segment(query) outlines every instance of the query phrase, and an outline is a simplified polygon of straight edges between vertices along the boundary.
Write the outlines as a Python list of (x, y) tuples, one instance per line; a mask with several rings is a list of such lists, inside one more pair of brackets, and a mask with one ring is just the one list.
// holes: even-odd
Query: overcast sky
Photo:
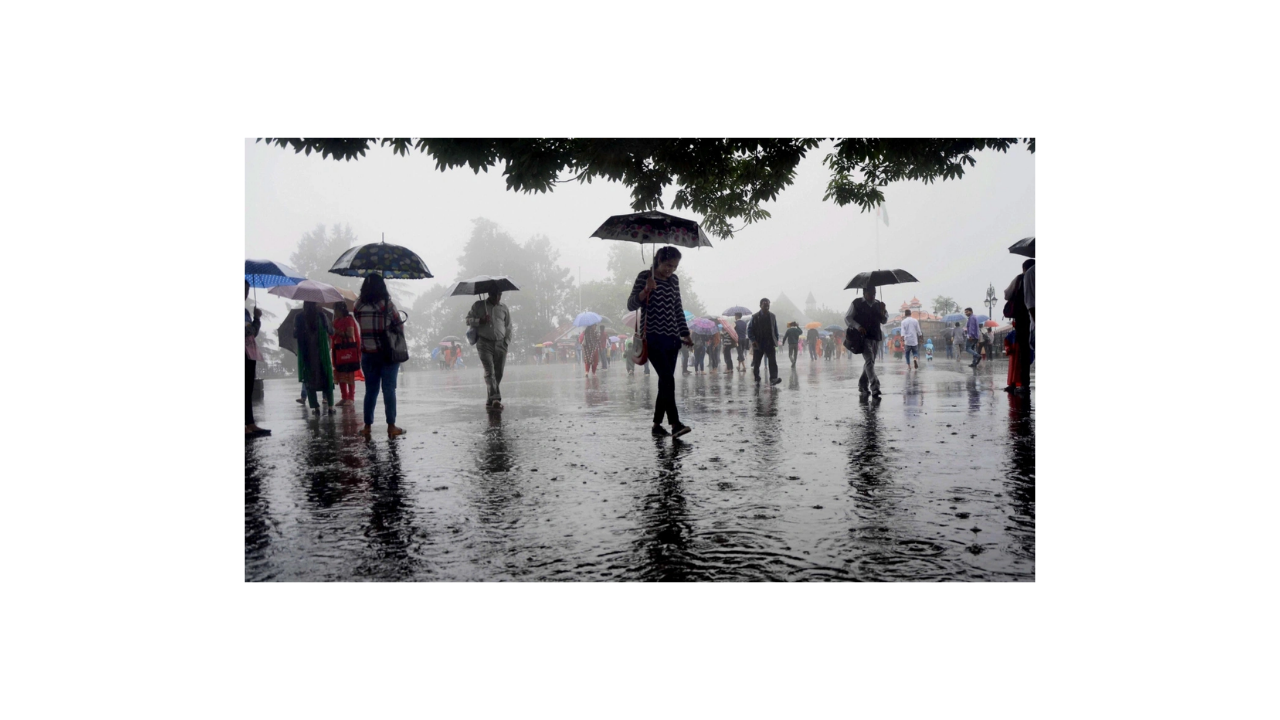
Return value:
[[(712, 239), (713, 249), (685, 250), (681, 268), (695, 276), (697, 293), (713, 312), (738, 303), (755, 308), (760, 297), (786, 293), (800, 308), (811, 291), (820, 305), (844, 309), (856, 294), (842, 289), (857, 272), (878, 268), (902, 268), (914, 274), (921, 282), (884, 288), (884, 298), (892, 310), (914, 295), (927, 305), (937, 295), (948, 295), (980, 312), (989, 282), (1000, 292), (1020, 269), (1021, 257), (1006, 252), (1012, 242), (1035, 233), (1034, 156), (1019, 146), (1005, 154), (987, 151), (974, 156), (978, 163), (959, 181), (895, 183), (884, 189), (890, 226), (880, 223), (877, 260), (877, 217), (852, 206), (842, 208), (821, 199), (830, 174), (822, 163), (830, 144), (810, 153), (798, 168), (794, 184), (765, 206), (774, 216), (725, 240)], [(628, 190), (623, 184), (598, 181), (589, 185), (565, 184), (550, 194), (521, 194), (507, 191), (500, 167), (478, 175), (465, 168), (439, 172), (427, 155), (394, 156), (387, 148), (373, 148), (360, 161), (338, 162), (246, 140), (246, 257), (287, 261), (302, 235), (319, 224), (348, 223), (361, 242), (386, 241), (408, 247), (420, 255), (437, 278), (406, 283), (417, 291), (454, 280), (473, 217), (492, 219), (519, 241), (544, 233), (561, 252), (560, 263), (587, 282), (605, 278), (608, 241), (588, 237), (608, 216), (630, 212)], [(278, 311), (285, 305), (271, 297), (262, 307)], [(699, 220), (689, 209), (672, 213)], [(664, 197), (669, 212), (674, 185)]]

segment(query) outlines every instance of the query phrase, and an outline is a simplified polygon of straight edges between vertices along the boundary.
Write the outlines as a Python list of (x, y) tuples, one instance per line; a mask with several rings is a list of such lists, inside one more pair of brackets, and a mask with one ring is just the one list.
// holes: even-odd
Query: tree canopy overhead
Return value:
[[(534, 138), (530, 139), (322, 138), (258, 138), (267, 143), (294, 149), (298, 153), (319, 153), (323, 158), (349, 161), (362, 157), (373, 146), (390, 147), (396, 155), (408, 156), (414, 150), (432, 157), (439, 171), (467, 166), (476, 174), (501, 164), (509, 191), (547, 193), (563, 182), (589, 183), (596, 179), (622, 183), (631, 190), (633, 211), (664, 209), (662, 194), (671, 185), (677, 186), (672, 210), (690, 209), (702, 216), (702, 229), (719, 238), (730, 238), (741, 228), (771, 216), (760, 204), (773, 200), (794, 181), (795, 169), (808, 152), (820, 147), (822, 138), (776, 139), (693, 138), (649, 139)], [(1035, 138), (965, 139), (841, 138), (823, 161), (832, 173), (824, 198), (842, 206), (856, 203), (864, 213), (884, 202), (882, 188), (895, 181), (918, 180), (928, 183), (959, 178), (976, 163), (972, 153), (989, 149), (1003, 152), (1021, 143), (1034, 154)]]

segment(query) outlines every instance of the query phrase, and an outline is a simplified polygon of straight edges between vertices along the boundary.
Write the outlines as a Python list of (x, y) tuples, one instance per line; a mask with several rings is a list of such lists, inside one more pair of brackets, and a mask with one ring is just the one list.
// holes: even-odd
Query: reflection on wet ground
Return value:
[(793, 369), (783, 362), (779, 387), (757, 386), (747, 373), (676, 377), (682, 419), (695, 427), (687, 442), (653, 438), (649, 432), (657, 376), (627, 375), (621, 363), (589, 380), (573, 365), (510, 367), (504, 384), (505, 413), (487, 413), (480, 371), (410, 373), (400, 376), (399, 421), (410, 434), (388, 441), (379, 406), (373, 441), (359, 437), (360, 408), (339, 408), (337, 416), (318, 418), (296, 405), (296, 382), (270, 379), (255, 415), (274, 435), (246, 443), (245, 508), (245, 579), (251, 580), (1034, 580), (1035, 492), (1034, 400), (1004, 393), (1004, 362), (972, 372), (955, 361), (936, 360), (913, 372), (894, 362), (881, 369), (884, 397), (863, 399), (856, 391), (861, 362), (803, 360)]

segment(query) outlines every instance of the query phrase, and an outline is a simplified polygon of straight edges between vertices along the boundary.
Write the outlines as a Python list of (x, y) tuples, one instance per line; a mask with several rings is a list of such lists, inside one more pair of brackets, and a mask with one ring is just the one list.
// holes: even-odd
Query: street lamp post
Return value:
[(984, 303), (988, 308), (988, 319), (993, 321), (993, 315), (992, 315), (994, 306), (997, 302), (996, 292), (994, 288), (993, 284), (989, 284)]

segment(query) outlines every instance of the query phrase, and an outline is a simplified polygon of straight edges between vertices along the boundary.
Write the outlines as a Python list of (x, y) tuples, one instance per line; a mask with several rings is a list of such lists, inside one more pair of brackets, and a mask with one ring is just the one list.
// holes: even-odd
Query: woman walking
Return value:
[[(680, 347), (692, 344), (683, 312), (678, 278), (675, 274), (682, 254), (674, 247), (662, 247), (655, 255), (654, 269), (642, 271), (638, 274), (627, 302), (628, 311), (634, 311), (643, 307), (642, 318), (649, 359), (658, 375), (658, 393), (655, 405), (653, 435), (680, 437), (692, 429), (680, 422), (675, 401), (674, 373)], [(664, 417), (670, 421), (671, 432), (662, 427)]]
[(301, 314), (297, 317), (294, 327), (294, 337), (297, 342), (298, 377), (306, 392), (308, 404), (314, 413), (320, 413), (316, 393), (321, 392), (324, 398), (326, 414), (333, 414), (333, 392), (334, 382), (329, 343), (333, 330), (327, 315), (321, 311), (316, 302), (306, 301)]
[(363, 406), (364, 426), (360, 433), (368, 438), (371, 434), (374, 413), (380, 389), (383, 395), (389, 436), (393, 437), (404, 434), (405, 430), (396, 426), (396, 385), (400, 363), (390, 361), (389, 333), (400, 331), (404, 323), (399, 316), (399, 312), (391, 300), (384, 281), (380, 275), (370, 275), (364, 279), (354, 313), (362, 339), (361, 367), (365, 378), (365, 392)]
[(706, 350), (706, 337), (699, 334), (694, 342), (694, 367), (695, 375), (700, 375), (704, 373), (704, 361)]
[(600, 351), (602, 332), (604, 328), (603, 323), (598, 323), (586, 327), (582, 333), (583, 345), (584, 375), (588, 377), (595, 373), (600, 359)]
[(721, 353), (721, 339), (718, 331), (708, 338), (708, 353), (710, 364), (710, 373), (718, 373), (720, 355)]
[(360, 337), (358, 324), (350, 314), (345, 302), (340, 302), (335, 305), (335, 314), (333, 344), (333, 358), (334, 380), (339, 385), (341, 399), (336, 405), (343, 406), (354, 406), (355, 383), (360, 370)]
[[(260, 331), (262, 311), (255, 306), (252, 316), (246, 307), (245, 312), (246, 339), (245, 343), (246, 353), (245, 374), (246, 430), (246, 437), (257, 437), (271, 434), (270, 430), (257, 426), (252, 412), (252, 396), (256, 378), (256, 364), (262, 358), (256, 343), (256, 338)], [(245, 281), (245, 296), (247, 301), (250, 287), (249, 281)]]

